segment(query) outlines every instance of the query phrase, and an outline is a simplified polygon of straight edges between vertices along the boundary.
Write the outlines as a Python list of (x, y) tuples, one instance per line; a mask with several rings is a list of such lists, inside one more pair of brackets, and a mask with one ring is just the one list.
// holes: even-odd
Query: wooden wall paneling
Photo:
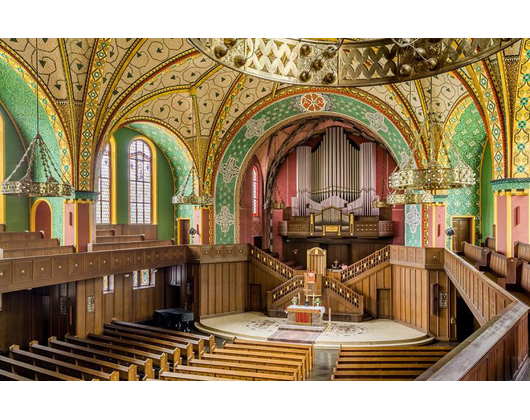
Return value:
[(230, 264), (234, 263), (223, 263), (222, 266), (222, 313), (226, 313), (230, 312), (229, 298), (230, 292)]
[(77, 285), (76, 298), (76, 335), (81, 338), (85, 338), (87, 334), (86, 331), (86, 281), (79, 281)]
[(239, 265), (243, 263), (237, 263), (233, 264), (230, 264), (229, 281), (229, 288), (230, 292), (229, 297), (229, 312), (233, 312), (237, 310), (245, 310), (243, 309), (237, 308), (236, 303), (236, 299), (238, 280), (237, 278), (240, 274), (240, 270)]

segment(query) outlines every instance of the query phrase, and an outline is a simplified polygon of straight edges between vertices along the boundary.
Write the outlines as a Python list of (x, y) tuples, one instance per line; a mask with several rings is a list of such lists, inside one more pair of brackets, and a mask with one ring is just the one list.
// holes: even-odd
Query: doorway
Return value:
[(457, 296), (456, 303), (456, 315), (457, 321), (456, 325), (457, 333), (457, 340), (461, 342), (468, 338), (475, 330), (475, 326), (476, 322), (473, 314), (462, 297)]
[(456, 252), (460, 252), (462, 242), (473, 243), (473, 216), (463, 217), (452, 217), (452, 227), (455, 232), (455, 234), (452, 239), (452, 250)]
[(377, 312), (378, 310), (377, 316), (378, 318), (387, 319), (391, 319), (391, 296), (390, 289), (377, 289)]
[(190, 243), (190, 235), (189, 230), (190, 232), (191, 223), (190, 219), (178, 219), (178, 244), (183, 245), (189, 245)]
[(46, 200), (41, 199), (33, 203), (31, 214), (31, 231), (36, 232), (44, 231), (44, 239), (50, 239), (52, 236), (52, 212), (51, 208), (49, 204)]

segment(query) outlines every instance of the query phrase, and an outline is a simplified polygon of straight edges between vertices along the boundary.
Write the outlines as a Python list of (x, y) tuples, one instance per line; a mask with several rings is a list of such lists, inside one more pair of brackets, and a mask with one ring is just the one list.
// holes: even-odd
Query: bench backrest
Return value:
[(499, 277), (507, 277), (507, 270), (508, 258), (505, 256), (494, 251), (491, 251), (489, 255), (488, 262), (488, 267), (492, 273)]
[(523, 260), (527, 261), (525, 262), (530, 262), (530, 244), (518, 241), (514, 243), (514, 254), (515, 258)]
[(530, 264), (528, 263), (523, 263), (522, 269), (520, 286), (523, 291), (528, 295), (530, 294)]
[(487, 265), (487, 256), (491, 250), (476, 246), (466, 242), (462, 242), (462, 251), (465, 257), (480, 265)]
[(495, 251), (496, 247), (496, 240), (495, 238), (490, 236), (486, 236), (485, 239), (484, 243), (484, 247), (485, 247), (494, 251)]

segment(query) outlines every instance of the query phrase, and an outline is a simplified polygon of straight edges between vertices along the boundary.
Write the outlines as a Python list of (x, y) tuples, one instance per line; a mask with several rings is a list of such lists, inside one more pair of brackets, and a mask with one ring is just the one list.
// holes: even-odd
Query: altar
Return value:
[(310, 326), (323, 326), (323, 316), (325, 312), (325, 307), (321, 306), (290, 305), (286, 309), (289, 324), (301, 325)]

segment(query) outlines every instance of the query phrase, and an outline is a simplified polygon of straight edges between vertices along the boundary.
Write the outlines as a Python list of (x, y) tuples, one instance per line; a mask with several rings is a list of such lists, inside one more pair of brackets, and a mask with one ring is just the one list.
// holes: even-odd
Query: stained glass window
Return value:
[(151, 150), (147, 143), (141, 140), (136, 140), (131, 143), (129, 153), (129, 183), (130, 189), (129, 193), (130, 201), (130, 223), (147, 224), (151, 224), (151, 195), (152, 163)]
[(256, 166), (254, 166), (252, 170), (252, 208), (253, 216), (258, 216), (259, 214), (259, 183), (258, 170)]
[(110, 144), (107, 144), (103, 152), (100, 169), (98, 184), (99, 197), (96, 203), (96, 223), (100, 224), (101, 223), (107, 224), (111, 223), (110, 217), (111, 199), (111, 184), (110, 175), (111, 171), (110, 164), (111, 157), (110, 148)]
[(135, 289), (149, 287), (155, 285), (155, 270), (147, 269), (142, 270), (133, 272), (133, 288)]
[(106, 275), (108, 276), (103, 276), (103, 293), (110, 293), (114, 292), (114, 275)]

